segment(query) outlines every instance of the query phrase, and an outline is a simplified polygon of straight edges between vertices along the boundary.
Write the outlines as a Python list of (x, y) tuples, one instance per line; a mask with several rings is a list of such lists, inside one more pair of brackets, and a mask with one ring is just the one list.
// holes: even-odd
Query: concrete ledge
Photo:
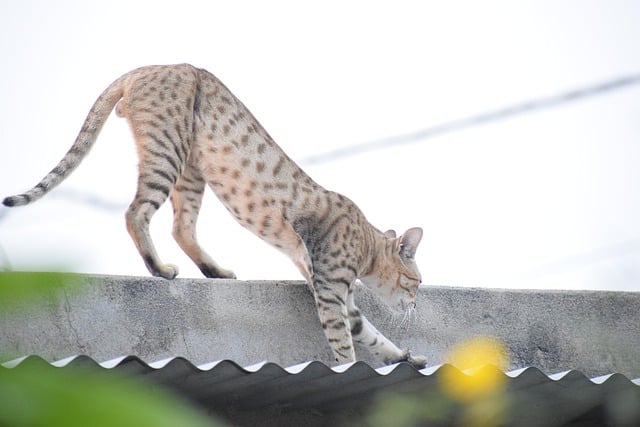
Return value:
[[(0, 313), (0, 353), (5, 360), (30, 354), (37, 354), (51, 361), (77, 354), (85, 354), (99, 361), (126, 355), (136, 355), (148, 362), (181, 355), (196, 364), (230, 358), (241, 365), (267, 360), (286, 366), (309, 360), (331, 363), (329, 347), (324, 338), (310, 293), (303, 282), (209, 280), (205, 279), (178, 279), (171, 281), (149, 277), (77, 276), (77, 291), (59, 290)], [(416, 318), (403, 327), (373, 295), (362, 289), (357, 293), (357, 300), (364, 314), (387, 336), (401, 346), (428, 357), (431, 365), (441, 364), (453, 345), (474, 335), (490, 335), (502, 340), (511, 353), (511, 368), (535, 366), (547, 373), (576, 369), (589, 376), (618, 372), (630, 378), (640, 378), (640, 293), (622, 292), (533, 291), (434, 287), (422, 287), (419, 292)], [(360, 350), (358, 357), (374, 366), (381, 364)]]

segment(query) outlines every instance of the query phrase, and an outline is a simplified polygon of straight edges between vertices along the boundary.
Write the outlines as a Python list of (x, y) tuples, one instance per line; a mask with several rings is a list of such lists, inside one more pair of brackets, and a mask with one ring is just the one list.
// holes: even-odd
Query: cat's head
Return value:
[(415, 254), (423, 234), (422, 228), (411, 228), (398, 238), (393, 230), (388, 231), (384, 233), (385, 244), (380, 249), (376, 256), (371, 272), (360, 279), (364, 285), (376, 294), (394, 311), (402, 313), (415, 308), (417, 290), (421, 282), (421, 276), (415, 261)]

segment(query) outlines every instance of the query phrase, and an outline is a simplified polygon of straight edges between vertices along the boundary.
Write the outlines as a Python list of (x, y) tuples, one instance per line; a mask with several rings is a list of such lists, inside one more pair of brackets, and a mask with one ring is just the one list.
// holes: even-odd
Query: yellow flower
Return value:
[(467, 404), (495, 396), (504, 390), (507, 378), (503, 371), (508, 367), (508, 358), (506, 349), (499, 340), (489, 337), (476, 337), (456, 345), (447, 358), (447, 363), (457, 368), (445, 367), (441, 368), (440, 383), (444, 392), (456, 401)]

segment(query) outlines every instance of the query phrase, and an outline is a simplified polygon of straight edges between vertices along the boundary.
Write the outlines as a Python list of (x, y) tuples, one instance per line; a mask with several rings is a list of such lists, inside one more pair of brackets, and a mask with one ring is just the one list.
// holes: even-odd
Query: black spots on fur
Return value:
[(318, 236), (321, 232), (320, 228), (318, 227), (318, 223), (315, 217), (310, 216), (296, 218), (293, 222), (292, 226), (295, 232), (300, 236), (307, 246), (311, 243), (316, 242)]
[(272, 171), (273, 176), (276, 177), (281, 171), (284, 164), (285, 160), (284, 156), (280, 156), (277, 163), (276, 164)]
[(142, 255), (144, 262), (148, 269), (152, 274), (157, 275), (158, 270), (154, 259), (151, 255), (151, 254), (146, 253), (142, 254)]
[(168, 196), (170, 192), (170, 187), (163, 185), (153, 181), (148, 181), (144, 183), (144, 184), (147, 188), (156, 191), (161, 192), (163, 195)]
[(349, 287), (351, 284), (352, 280), (350, 280), (345, 277), (334, 277), (332, 278), (331, 279), (332, 283), (339, 284), (341, 284), (347, 287)]
[[(164, 136), (169, 142), (168, 147), (166, 148), (168, 151), (169, 147), (171, 147), (174, 153), (179, 160), (180, 162), (184, 161), (184, 155), (185, 153), (180, 149), (180, 145), (175, 141), (174, 140), (167, 130), (166, 129), (162, 131)], [(180, 138), (177, 140), (180, 141)]]
[[(201, 99), (200, 90), (201, 92), (200, 84), (198, 83), (195, 91), (193, 103), (193, 111), (195, 116), (200, 116), (201, 108)], [(187, 106), (186, 104), (187, 109), (189, 108), (189, 104), (191, 100), (190, 98), (187, 98), (186, 102)]]
[(57, 175), (61, 175), (65, 173), (66, 168), (64, 165), (60, 164), (59, 164), (50, 172), (53, 174)]
[(180, 170), (178, 163), (174, 157), (164, 152), (162, 152), (155, 150), (151, 149), (147, 151), (152, 155), (159, 159), (162, 159), (167, 162), (169, 166), (171, 166), (175, 173), (177, 174)]
[(350, 345), (345, 345), (333, 350), (337, 353), (337, 354), (344, 358), (348, 358), (348, 353), (350, 349), (351, 351), (352, 346)]
[(38, 183), (34, 188), (40, 190), (44, 192), (47, 192), (49, 188), (49, 184), (46, 182), (42, 181)]
[(161, 204), (156, 201), (151, 199), (143, 199), (138, 202), (139, 205), (148, 204), (152, 206), (155, 210), (158, 210)]
[(167, 181), (172, 184), (176, 181), (176, 176), (167, 172), (167, 171), (157, 168), (153, 168), (152, 171), (154, 175), (164, 178)]
[(323, 305), (339, 305), (341, 306), (345, 305), (345, 301), (343, 297), (333, 292), (326, 292), (319, 291), (316, 297), (318, 304)]
[(164, 140), (155, 134), (151, 132), (147, 132), (146, 135), (149, 138), (154, 141), (156, 145), (165, 150), (169, 150), (169, 144)]
[(262, 226), (265, 230), (271, 228), (273, 221), (272, 217), (269, 215), (268, 215), (264, 217), (261, 224)]
[[(172, 189), (176, 193), (190, 193), (198, 195), (203, 193), (204, 192), (204, 188), (200, 186), (189, 187), (189, 186), (182, 184), (178, 184)], [(186, 196), (186, 200), (190, 201), (192, 202), (197, 200), (190, 196)], [(193, 185), (195, 184), (193, 183), (187, 183)], [(184, 178), (183, 176), (183, 180), (185, 180)]]
[(329, 253), (329, 254), (332, 258), (336, 258), (342, 254), (343, 253), (341, 248), (338, 248), (338, 249)]
[(341, 330), (347, 327), (344, 321), (336, 318), (337, 319), (329, 319), (325, 322), (322, 323), (322, 328), (324, 329), (328, 329)]
[(350, 322), (351, 324), (351, 332), (353, 336), (356, 336), (361, 334), (363, 330), (363, 323), (361, 319), (360, 318), (356, 318)]
[(342, 260), (340, 264), (341, 268), (344, 268), (351, 272), (354, 276), (355, 277), (359, 276), (358, 275), (356, 268), (350, 265), (347, 265), (346, 261), (344, 260)]

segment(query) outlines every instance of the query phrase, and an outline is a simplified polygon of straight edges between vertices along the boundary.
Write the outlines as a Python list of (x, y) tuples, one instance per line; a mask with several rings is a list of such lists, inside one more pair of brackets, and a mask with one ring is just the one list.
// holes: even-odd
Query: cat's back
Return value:
[(205, 70), (199, 70), (199, 105), (195, 111), (197, 127), (197, 154), (201, 159), (201, 167), (210, 184), (219, 197), (226, 201), (243, 197), (250, 203), (254, 203), (264, 207), (275, 204), (291, 206), (302, 194), (317, 190), (319, 186), (280, 148), (243, 103), (235, 97), (227, 87), (212, 74)]

